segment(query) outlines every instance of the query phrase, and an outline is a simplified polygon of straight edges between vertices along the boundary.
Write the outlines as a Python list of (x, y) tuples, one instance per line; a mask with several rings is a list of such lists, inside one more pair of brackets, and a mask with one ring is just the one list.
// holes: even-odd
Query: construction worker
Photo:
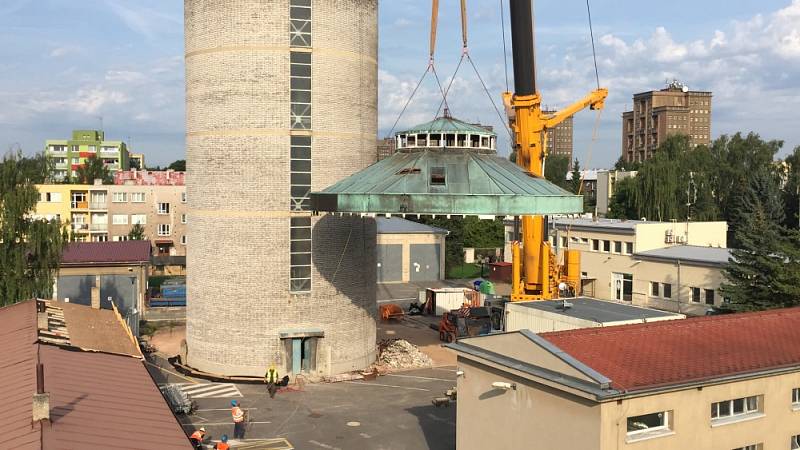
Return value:
[(234, 439), (243, 439), (245, 432), (245, 412), (239, 407), (239, 403), (235, 400), (232, 400), (231, 403), (232, 408), (231, 409), (232, 418), (234, 423)]
[(205, 438), (206, 431), (204, 427), (202, 427), (198, 430), (194, 431), (190, 437), (190, 441), (195, 449), (204, 449), (203, 442)]
[(221, 438), (221, 442), (215, 444), (214, 449), (219, 450), (229, 450), (231, 445), (227, 444), (228, 439), (227, 435), (223, 434)]
[(275, 394), (278, 389), (279, 378), (278, 371), (273, 364), (268, 370), (265, 375), (265, 381), (267, 384), (267, 388), (270, 398), (274, 398)]

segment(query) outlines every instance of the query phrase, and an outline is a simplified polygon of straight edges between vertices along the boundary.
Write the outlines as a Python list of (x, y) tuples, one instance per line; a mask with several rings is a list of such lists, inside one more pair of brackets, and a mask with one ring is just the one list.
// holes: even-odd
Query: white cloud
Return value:
[(60, 45), (55, 47), (49, 52), (48, 56), (52, 58), (59, 58), (70, 55), (81, 53), (83, 52), (83, 48), (79, 46), (75, 45)]
[(166, 31), (182, 30), (183, 26), (183, 17), (175, 17), (157, 10), (141, 6), (129, 7), (130, 2), (124, 2), (117, 0), (106, 0), (106, 2), (112, 12), (130, 29), (142, 35), (148, 39), (155, 39), (157, 35)]
[(110, 70), (106, 72), (105, 79), (106, 81), (116, 83), (135, 83), (140, 82), (146, 80), (146, 77), (141, 73), (136, 71), (118, 70)]

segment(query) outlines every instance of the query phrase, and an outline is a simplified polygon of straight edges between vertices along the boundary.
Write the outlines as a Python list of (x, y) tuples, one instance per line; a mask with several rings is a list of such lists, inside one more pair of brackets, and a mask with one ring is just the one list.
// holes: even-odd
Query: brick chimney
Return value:
[(32, 418), (33, 422), (46, 421), (50, 421), (50, 410), (49, 393), (44, 392), (44, 371), (43, 366), (40, 362), (37, 366), (37, 392), (33, 395), (32, 404)]

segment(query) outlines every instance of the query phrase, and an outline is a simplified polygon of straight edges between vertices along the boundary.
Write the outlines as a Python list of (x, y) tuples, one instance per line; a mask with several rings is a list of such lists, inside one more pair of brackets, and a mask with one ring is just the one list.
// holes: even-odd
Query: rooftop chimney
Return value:
[(94, 285), (91, 289), (91, 307), (95, 309), (100, 309), (100, 287), (99, 289), (100, 281), (100, 277), (96, 275)]
[(44, 392), (44, 371), (43, 366), (40, 362), (37, 366), (37, 392), (33, 395), (32, 404), (32, 418), (33, 422), (46, 421), (50, 421), (50, 410), (49, 393)]

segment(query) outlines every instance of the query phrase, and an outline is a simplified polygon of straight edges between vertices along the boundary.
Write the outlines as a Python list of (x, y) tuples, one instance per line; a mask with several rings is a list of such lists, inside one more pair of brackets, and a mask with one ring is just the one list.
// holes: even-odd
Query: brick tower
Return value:
[(225, 375), (261, 375), (273, 363), (284, 373), (329, 374), (364, 368), (375, 358), (375, 221), (358, 217), (310, 216), (308, 195), (311, 190), (320, 190), (374, 163), (377, 128), (377, 0), (185, 0), (185, 39), (187, 127), (187, 187), (189, 210), (187, 269), (188, 285), (187, 330), (187, 363), (198, 370)]

